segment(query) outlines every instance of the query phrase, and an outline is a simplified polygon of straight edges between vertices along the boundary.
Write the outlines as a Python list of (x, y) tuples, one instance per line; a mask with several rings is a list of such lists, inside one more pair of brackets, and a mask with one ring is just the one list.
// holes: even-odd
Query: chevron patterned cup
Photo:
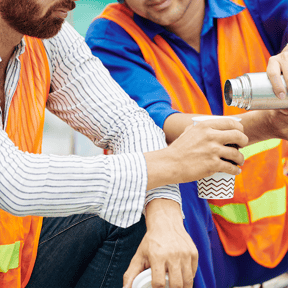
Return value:
[[(227, 173), (219, 172), (207, 177), (203, 178), (197, 181), (198, 193), (198, 198), (209, 199), (229, 199), (234, 197), (235, 176)], [(208, 115), (207, 115), (203, 116), (197, 116), (192, 118), (195, 126), (198, 122), (214, 119), (231, 118), (237, 121), (241, 121), (241, 118), (233, 116)], [(233, 144), (229, 146), (233, 146)]]
[(197, 181), (198, 192), (198, 196), (199, 198), (208, 199), (229, 199), (234, 197), (235, 176), (230, 174), (224, 173), (218, 172), (220, 173), (216, 173), (211, 176), (203, 178)]

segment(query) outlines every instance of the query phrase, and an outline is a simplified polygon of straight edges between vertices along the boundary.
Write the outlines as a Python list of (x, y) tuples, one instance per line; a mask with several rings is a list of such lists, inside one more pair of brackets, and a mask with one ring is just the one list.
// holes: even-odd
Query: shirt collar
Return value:
[[(25, 50), (26, 44), (24, 39), (22, 38), (20, 42), (16, 47), (15, 45), (14, 52), (13, 56), (14, 55), (18, 60), (19, 58), (19, 56), (25, 52)], [(2, 58), (0, 56), (0, 62), (2, 62)]]
[(19, 52), (19, 56), (25, 52), (26, 44), (25, 40), (24, 39), (23, 37), (21, 40), (21, 41), (18, 46)]
[[(238, 5), (234, 3), (230, 0), (206, 0), (205, 15), (203, 27), (202, 31), (202, 35), (206, 33), (213, 25), (213, 18), (224, 18), (232, 16), (237, 14), (241, 12), (245, 7)], [(140, 16), (134, 12), (134, 20), (139, 27), (143, 30), (151, 40), (157, 35), (167, 30), (164, 27)]]
[(20, 55), (22, 55), (25, 51), (26, 45), (26, 43), (23, 37), (20, 42), (16, 47), (15, 45), (14, 53), (14, 57), (15, 55), (16, 59), (19, 59)]
[(241, 12), (245, 7), (236, 4), (230, 0), (206, 0), (205, 13), (204, 21), (202, 31), (201, 35), (202, 34), (203, 35), (209, 31), (213, 26), (214, 19), (221, 18), (225, 18), (230, 17), (237, 14)]

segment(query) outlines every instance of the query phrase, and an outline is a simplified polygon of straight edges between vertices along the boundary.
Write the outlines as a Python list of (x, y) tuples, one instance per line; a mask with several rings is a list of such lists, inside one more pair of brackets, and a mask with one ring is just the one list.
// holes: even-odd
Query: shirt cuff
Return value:
[[(150, 190), (146, 192), (145, 207), (146, 207), (149, 202), (155, 199), (163, 198), (175, 201), (178, 203), (179, 203), (182, 214), (183, 220), (185, 217), (182, 208), (182, 202), (181, 195), (179, 189), (179, 185), (177, 184), (172, 184), (168, 185), (156, 188)], [(144, 210), (144, 216), (145, 214), (145, 208)]]
[(121, 154), (108, 156), (109, 162), (109, 169), (111, 172), (110, 182), (107, 188), (107, 193), (99, 216), (110, 223), (123, 228), (127, 228), (140, 220), (144, 206), (147, 183), (147, 177), (146, 162), (143, 153), (131, 153), (129, 154)]

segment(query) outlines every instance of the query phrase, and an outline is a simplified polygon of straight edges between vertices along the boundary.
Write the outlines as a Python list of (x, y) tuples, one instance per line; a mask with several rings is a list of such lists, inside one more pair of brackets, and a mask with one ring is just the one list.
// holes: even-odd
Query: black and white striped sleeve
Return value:
[(97, 146), (107, 149), (112, 149), (115, 155), (109, 156), (104, 155), (92, 157), (42, 155), (35, 155), (19, 151), (7, 137), (6, 132), (0, 131), (0, 160), (3, 164), (0, 173), (0, 208), (17, 215), (65, 216), (78, 213), (95, 213), (110, 223), (123, 227), (127, 227), (137, 222), (140, 218), (145, 204), (155, 198), (169, 198), (181, 203), (181, 199), (178, 185), (170, 185), (147, 191), (147, 175), (146, 164), (143, 152), (161, 149), (166, 146), (164, 132), (157, 127), (146, 111), (140, 108), (121, 88), (112, 78), (99, 59), (93, 56), (84, 40), (69, 24), (65, 23), (60, 33), (56, 37), (43, 41), (48, 53), (52, 70), (51, 89), (47, 104), (48, 109), (75, 129), (90, 138)]

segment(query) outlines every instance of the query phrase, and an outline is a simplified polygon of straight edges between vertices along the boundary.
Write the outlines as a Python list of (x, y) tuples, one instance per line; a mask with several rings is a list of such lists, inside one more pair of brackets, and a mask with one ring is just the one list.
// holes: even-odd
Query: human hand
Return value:
[[(239, 148), (246, 146), (248, 142), (248, 138), (244, 135), (242, 124), (232, 119), (227, 118), (225, 119), (209, 120), (200, 122), (195, 126), (188, 126), (182, 135), (171, 144), (168, 149), (172, 150), (169, 154), (175, 156), (175, 170), (178, 171), (178, 176), (182, 177), (179, 182), (187, 182), (200, 179), (212, 175), (217, 172), (224, 172), (235, 175), (239, 174), (242, 170), (237, 166), (224, 160), (224, 159), (232, 161), (239, 165), (243, 165), (244, 161), (243, 155), (234, 147), (224, 146), (228, 144), (236, 144)], [(193, 173), (194, 179), (191, 178)]]
[(242, 124), (230, 118), (223, 119), (208, 120), (199, 123), (195, 126), (191, 125), (187, 127), (183, 133), (166, 148), (160, 150), (144, 153), (147, 166), (148, 181), (147, 186), (147, 190), (170, 184), (190, 182), (198, 180), (205, 177), (210, 176), (217, 172), (225, 172), (233, 175), (237, 175), (242, 171), (239, 167), (225, 160), (229, 160), (234, 162), (238, 165), (244, 165), (244, 156), (235, 148), (224, 145), (229, 144), (236, 144), (240, 149), (248, 144), (248, 138), (243, 132), (243, 128)]
[(152, 271), (152, 287), (160, 288), (165, 286), (165, 275), (167, 271), (169, 275), (169, 287), (180, 288), (191, 288), (193, 285), (193, 279), (197, 270), (198, 260), (198, 252), (191, 238), (185, 230), (179, 204), (172, 200), (164, 199), (155, 199), (148, 203), (146, 207), (146, 220), (147, 232), (139, 246), (137, 251), (130, 263), (128, 268), (124, 275), (123, 284), (126, 288), (131, 288), (133, 281), (138, 274), (150, 267)]
[(278, 98), (283, 99), (286, 97), (287, 91), (281, 79), (281, 72), (288, 88), (288, 43), (285, 48), (278, 54), (274, 56), (270, 57), (267, 68), (267, 71), (266, 71), (272, 85), (274, 93)]
[[(267, 68), (267, 74), (269, 78), (273, 88), (274, 93), (278, 98), (283, 99), (287, 96), (287, 89), (284, 85), (280, 77), (282, 72), (287, 88), (288, 86), (288, 44), (279, 54), (274, 56), (270, 57)], [(283, 139), (288, 139), (288, 109), (280, 109), (274, 110), (269, 111), (270, 115), (269, 122), (276, 137)]]

